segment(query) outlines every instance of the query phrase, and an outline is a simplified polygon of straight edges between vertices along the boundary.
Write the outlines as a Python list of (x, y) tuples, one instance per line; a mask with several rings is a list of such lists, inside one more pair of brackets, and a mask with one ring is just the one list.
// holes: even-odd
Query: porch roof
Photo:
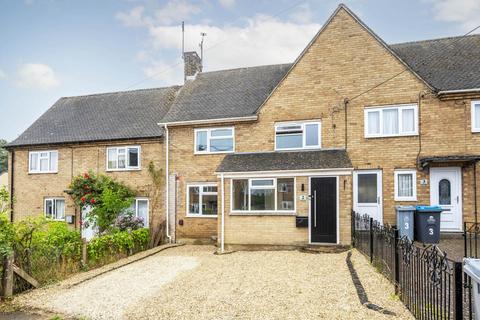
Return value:
[(475, 162), (480, 161), (480, 155), (449, 155), (445, 156), (431, 156), (423, 157), (419, 158), (419, 163), (422, 168), (427, 166), (433, 163), (457, 162)]
[(347, 154), (346, 150), (333, 149), (329, 150), (292, 151), (261, 152), (255, 153), (240, 153), (230, 154), (225, 157), (217, 169), (216, 173), (251, 172), (278, 171), (310, 170), (327, 169), (348, 169), (352, 168), (352, 164)]

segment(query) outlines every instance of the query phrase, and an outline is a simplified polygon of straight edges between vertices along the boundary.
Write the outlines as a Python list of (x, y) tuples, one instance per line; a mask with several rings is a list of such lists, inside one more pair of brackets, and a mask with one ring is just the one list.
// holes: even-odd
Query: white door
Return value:
[(355, 171), (353, 176), (354, 192), (354, 211), (362, 215), (367, 214), (374, 219), (382, 223), (383, 219), (382, 204), (382, 170), (362, 170), (360, 171)]
[(82, 208), (82, 224), (81, 228), (82, 238), (86, 239), (88, 241), (94, 237), (96, 233), (96, 231), (94, 227), (92, 222), (86, 220), (87, 214), (92, 210), (92, 206), (86, 206)]
[(430, 168), (430, 197), (431, 205), (439, 205), (444, 210), (441, 215), (441, 231), (462, 231), (462, 211), (461, 168), (457, 167), (446, 167), (442, 168)]

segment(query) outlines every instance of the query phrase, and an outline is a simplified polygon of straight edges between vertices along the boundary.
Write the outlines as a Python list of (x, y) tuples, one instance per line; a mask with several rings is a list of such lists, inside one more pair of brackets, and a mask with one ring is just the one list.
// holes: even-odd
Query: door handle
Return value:
[(314, 190), (314, 227), (318, 226), (317, 225), (316, 212), (316, 190)]
[(378, 195), (377, 200), (377, 204), (380, 204), (380, 197)]
[(457, 205), (459, 202), (459, 198), (458, 194), (456, 198), (457, 200)]

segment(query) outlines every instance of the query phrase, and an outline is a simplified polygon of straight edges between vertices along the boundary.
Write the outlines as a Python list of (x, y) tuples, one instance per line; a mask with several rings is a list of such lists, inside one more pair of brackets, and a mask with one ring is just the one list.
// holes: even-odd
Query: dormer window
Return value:
[(316, 149), (321, 148), (321, 123), (318, 121), (310, 121), (306, 122), (291, 122), (277, 123), (275, 126), (275, 150), (305, 149)]

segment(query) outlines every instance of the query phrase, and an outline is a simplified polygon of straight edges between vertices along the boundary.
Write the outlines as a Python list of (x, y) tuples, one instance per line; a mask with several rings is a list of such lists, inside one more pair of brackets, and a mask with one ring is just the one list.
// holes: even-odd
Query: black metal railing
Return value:
[(480, 249), (479, 245), (480, 231), (480, 223), (470, 222), (464, 222), (464, 230), (463, 234), (464, 244), (464, 257), (473, 258), (478, 258)]
[(446, 257), (446, 254), (435, 246), (421, 247), (412, 242), (407, 237), (399, 238), (398, 230), (393, 227), (379, 223), (368, 216), (352, 212), (352, 238), (354, 247), (369, 258), (372, 264), (395, 285), (395, 291), (401, 300), (417, 319), (465, 319), (473, 317), (470, 311), (471, 298), (468, 293), (468, 277), (462, 272), (462, 263), (454, 261)]

